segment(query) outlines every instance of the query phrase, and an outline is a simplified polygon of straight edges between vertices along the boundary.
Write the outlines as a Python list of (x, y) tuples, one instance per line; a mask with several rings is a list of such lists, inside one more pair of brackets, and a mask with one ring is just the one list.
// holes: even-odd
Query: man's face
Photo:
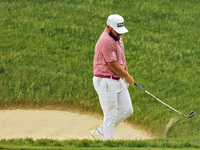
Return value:
[(117, 33), (114, 29), (111, 28), (110, 33), (109, 31), (110, 36), (114, 38), (116, 42), (117, 41), (120, 39), (120, 38), (122, 34)]

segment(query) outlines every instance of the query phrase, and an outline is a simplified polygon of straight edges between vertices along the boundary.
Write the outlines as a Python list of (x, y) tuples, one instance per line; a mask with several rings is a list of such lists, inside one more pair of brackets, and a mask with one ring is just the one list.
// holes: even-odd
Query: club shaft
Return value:
[(150, 93), (140, 86), (138, 84), (134, 83), (135, 85), (148, 94), (163, 104), (169, 108), (182, 115), (186, 117), (188, 117), (186, 115), (178, 111), (170, 106), (159, 99)]

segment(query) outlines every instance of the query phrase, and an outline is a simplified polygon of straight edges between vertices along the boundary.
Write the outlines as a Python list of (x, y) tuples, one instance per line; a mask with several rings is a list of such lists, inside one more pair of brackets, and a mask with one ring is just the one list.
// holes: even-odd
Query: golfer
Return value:
[[(101, 35), (95, 47), (95, 52), (93, 62), (93, 74), (94, 72), (93, 83), (94, 87), (99, 97), (99, 100), (104, 116), (103, 124), (98, 128), (92, 131), (92, 135), (95, 139), (106, 140), (115, 140), (115, 127), (121, 122), (130, 116), (133, 112), (132, 104), (131, 100), (130, 95), (127, 88), (129, 84), (134, 85), (134, 81), (133, 77), (129, 75), (127, 67), (126, 60), (124, 52), (124, 46), (122, 38), (122, 34), (129, 32), (124, 25), (124, 19), (120, 15), (114, 14), (108, 17), (107, 21), (107, 25), (105, 29)], [(123, 78), (124, 80), (120, 79)]]

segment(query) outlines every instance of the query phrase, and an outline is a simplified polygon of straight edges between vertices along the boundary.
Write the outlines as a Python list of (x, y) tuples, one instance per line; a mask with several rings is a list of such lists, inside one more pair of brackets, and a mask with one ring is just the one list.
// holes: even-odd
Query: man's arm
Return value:
[[(123, 68), (119, 63), (118, 61), (114, 61), (112, 62), (107, 62), (109, 67), (113, 72), (122, 77), (126, 80), (126, 82), (132, 85), (134, 85), (134, 81), (133, 77), (129, 75), (128, 70), (125, 70)], [(127, 69), (127, 65), (126, 68)]]
[(128, 72), (128, 70), (127, 63), (124, 70)]

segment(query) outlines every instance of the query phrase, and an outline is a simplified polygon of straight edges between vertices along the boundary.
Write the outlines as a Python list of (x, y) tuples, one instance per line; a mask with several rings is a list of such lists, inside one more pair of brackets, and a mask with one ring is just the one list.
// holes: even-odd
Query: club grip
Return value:
[(145, 89), (138, 85), (139, 84), (134, 83), (134, 85), (141, 89), (141, 90), (146, 91)]

